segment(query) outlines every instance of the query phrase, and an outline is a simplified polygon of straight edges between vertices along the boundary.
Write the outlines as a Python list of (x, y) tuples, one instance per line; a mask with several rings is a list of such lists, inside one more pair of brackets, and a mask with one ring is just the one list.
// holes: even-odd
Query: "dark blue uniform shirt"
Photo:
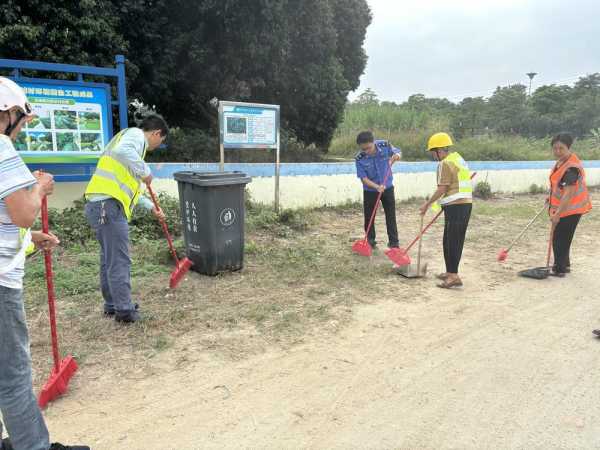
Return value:
[[(395, 154), (401, 153), (401, 150), (392, 146), (388, 141), (382, 140), (375, 140), (376, 154), (370, 155), (361, 150), (356, 156), (356, 163), (357, 177), (362, 180), (365, 177), (378, 185), (382, 184), (389, 167), (389, 159)], [(386, 189), (393, 186), (393, 177), (390, 173), (385, 185)], [(363, 184), (364, 191), (377, 191), (372, 188)]]

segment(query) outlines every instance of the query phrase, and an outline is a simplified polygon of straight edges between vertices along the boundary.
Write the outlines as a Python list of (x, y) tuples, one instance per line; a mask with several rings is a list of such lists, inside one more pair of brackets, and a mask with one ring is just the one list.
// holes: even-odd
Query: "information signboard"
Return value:
[(112, 122), (109, 86), (95, 83), (60, 82), (55, 80), (49, 80), (45, 82), (16, 80), (23, 87), (36, 116), (32, 121), (25, 126), (19, 135), (15, 145), (18, 151), (33, 152), (101, 152), (112, 136)]
[(279, 210), (280, 149), (280, 105), (275, 105), (225, 101), (219, 101), (220, 154), (220, 170), (224, 172), (225, 156), (224, 149), (276, 149), (275, 174), (275, 211)]
[(221, 102), (221, 113), (222, 141), (225, 148), (277, 148), (277, 137), (279, 118), (279, 108), (274, 105), (262, 105)]

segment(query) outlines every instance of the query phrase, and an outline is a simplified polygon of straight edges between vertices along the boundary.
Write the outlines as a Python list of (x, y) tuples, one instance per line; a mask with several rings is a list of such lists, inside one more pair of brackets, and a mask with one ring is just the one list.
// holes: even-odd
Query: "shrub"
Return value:
[[(49, 214), (49, 220), (50, 230), (58, 236), (61, 241), (61, 246), (70, 247), (77, 245), (85, 245), (95, 239), (95, 234), (86, 219), (84, 209), (85, 201), (81, 199), (74, 202), (72, 207), (62, 210), (50, 209)], [(130, 237), (132, 241), (164, 239), (162, 227), (153, 214), (146, 211), (140, 207), (136, 207), (130, 225)], [(174, 237), (181, 237), (181, 222), (179, 210), (179, 201), (161, 192), (158, 196), (161, 207), (165, 213), (169, 230)], [(40, 229), (39, 224), (35, 227)]]
[(529, 191), (530, 194), (543, 194), (547, 192), (548, 191), (547, 188), (541, 185), (538, 185), (534, 183), (535, 184), (531, 184)]
[(493, 196), (490, 184), (486, 181), (481, 181), (476, 184), (476, 185), (472, 194), (476, 197), (481, 199), (486, 200), (490, 199)]

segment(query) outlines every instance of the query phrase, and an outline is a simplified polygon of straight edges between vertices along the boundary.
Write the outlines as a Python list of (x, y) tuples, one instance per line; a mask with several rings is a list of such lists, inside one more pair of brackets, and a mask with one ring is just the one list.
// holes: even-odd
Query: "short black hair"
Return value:
[(169, 133), (169, 129), (167, 123), (163, 117), (157, 114), (150, 114), (143, 119), (139, 127), (144, 131), (160, 131), (161, 136), (167, 137)]
[(574, 138), (571, 133), (565, 132), (561, 132), (553, 137), (551, 143), (553, 147), (555, 143), (559, 142), (563, 143), (566, 147), (570, 149), (574, 141)]
[(358, 145), (375, 142), (374, 141), (374, 136), (372, 132), (370, 131), (362, 131), (357, 135), (356, 142)]

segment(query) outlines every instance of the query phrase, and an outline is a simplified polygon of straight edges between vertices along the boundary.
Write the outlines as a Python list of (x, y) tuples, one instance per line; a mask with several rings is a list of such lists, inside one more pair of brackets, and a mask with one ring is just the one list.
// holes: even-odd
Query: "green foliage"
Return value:
[(311, 222), (310, 211), (303, 209), (286, 209), (276, 213), (272, 206), (255, 203), (247, 199), (246, 204), (246, 222), (247, 226), (250, 231), (261, 230), (267, 230), (272, 232), (279, 236), (285, 236), (292, 232), (302, 232), (307, 230)]
[(542, 185), (538, 185), (534, 183), (535, 184), (531, 184), (529, 191), (530, 194), (543, 194), (548, 192), (548, 189)]
[(84, 201), (82, 199), (75, 202), (72, 207), (61, 210), (49, 209), (49, 229), (59, 237), (62, 246), (82, 245), (94, 239), (95, 235), (88, 223), (84, 211)]
[[(218, 140), (215, 134), (196, 128), (184, 128), (174, 127), (170, 133), (167, 148), (154, 150), (147, 158), (148, 162), (214, 162), (220, 159), (219, 153)], [(281, 130), (281, 139), (280, 157), (282, 162), (315, 162), (321, 160), (323, 155), (314, 145), (305, 146), (292, 132), (285, 130)], [(265, 150), (247, 149), (229, 149), (226, 153), (226, 162), (231, 163), (239, 162), (250, 163), (273, 163), (275, 159), (275, 150), (269, 149)]]
[(174, 2), (159, 0), (152, 2), (152, 14), (148, 14), (148, 5), (146, 0), (132, 0), (120, 8), (121, 32), (131, 48), (130, 58), (139, 67), (140, 76), (130, 84), (130, 95), (152, 104), (173, 124), (182, 127), (216, 131), (217, 111), (208, 103), (213, 98), (243, 101), (281, 104), (283, 127), (294, 132), (300, 141), (323, 148), (327, 146), (340, 119), (348, 92), (357, 87), (367, 61), (362, 47), (367, 27), (371, 19), (366, 0), (307, 0), (302, 2), (262, 0), (247, 2), (236, 0), (182, 0)]
[[(499, 88), (487, 99), (482, 97), (466, 98), (456, 105), (444, 98), (428, 98), (420, 94), (413, 95), (401, 104), (378, 101), (376, 93), (369, 89), (359, 96), (356, 102), (348, 104), (331, 146), (330, 153), (337, 156), (351, 157), (356, 151), (354, 140), (358, 132), (367, 129), (373, 130), (379, 138), (388, 139), (403, 149), (404, 159), (408, 161), (427, 159), (425, 144), (430, 135), (439, 131), (450, 131), (456, 140), (457, 148), (468, 160), (539, 160), (552, 159), (549, 149), (549, 136), (565, 130), (573, 133), (579, 138), (576, 151), (585, 159), (597, 159), (600, 155), (600, 133), (593, 130), (600, 130), (600, 72), (580, 78), (573, 87), (550, 85), (540, 87), (528, 98), (526, 86), (520, 84)], [(591, 135), (592, 139), (586, 140)]]
[[(300, 142), (323, 149), (327, 147), (342, 116), (347, 94), (357, 88), (366, 64), (366, 55), (362, 47), (371, 17), (367, 0), (279, 0), (257, 0), (252, 2), (237, 0), (128, 0), (57, 0), (52, 2), (37, 0), (5, 0), (0, 11), (0, 47), (4, 58), (27, 59), (56, 62), (105, 66), (114, 64), (114, 55), (121, 52), (127, 56), (128, 96), (155, 107), (174, 126), (199, 129), (214, 135), (217, 128), (217, 110), (208, 103), (212, 98), (231, 100), (281, 104), (282, 126), (295, 134)], [(208, 140), (196, 133), (202, 152), (214, 152)], [(189, 160), (192, 150), (186, 149), (180, 160)]]
[(477, 198), (484, 199), (482, 200), (487, 200), (491, 198), (493, 196), (490, 184), (486, 181), (481, 181), (476, 184), (476, 185), (473, 191), (473, 195)]
[(527, 111), (526, 105), (527, 99), (527, 88), (523, 85), (519, 84), (507, 87), (498, 87), (487, 103), (487, 113), (493, 122), (496, 131), (502, 133), (522, 134), (525, 130)]
[[(61, 210), (51, 209), (49, 213), (49, 222), (50, 230), (60, 238), (62, 247), (71, 247), (88, 244), (95, 241), (95, 235), (85, 216), (83, 200), (78, 200), (72, 207)], [(134, 242), (142, 240), (159, 240), (164, 239), (164, 234), (161, 226), (153, 214), (140, 207), (136, 207), (130, 225), (130, 239)], [(179, 210), (179, 200), (159, 192), (158, 196), (160, 205), (166, 215), (169, 230), (174, 238), (181, 236), (181, 222)]]
[[(128, 53), (128, 44), (120, 31), (119, 6), (121, 2), (105, 0), (58, 0), (50, 2), (39, 0), (5, 0), (0, 9), (0, 46), (3, 58), (26, 59), (42, 61), (83, 65), (89, 64), (102, 66), (114, 65), (114, 58), (117, 53)], [(130, 62), (127, 68), (129, 80), (136, 79), (138, 68)], [(56, 74), (36, 73), (40, 77), (56, 76)], [(62, 74), (62, 78), (70, 76)]]
[(148, 155), (147, 160), (151, 162), (169, 161), (170, 162), (213, 162), (219, 160), (219, 154), (218, 139), (214, 133), (212, 134), (203, 129), (193, 128), (185, 128), (173, 127), (170, 131), (166, 149), (158, 149)]
[[(160, 224), (153, 214), (140, 207), (136, 207), (130, 225), (130, 237), (133, 242), (142, 239), (164, 239), (164, 233)], [(165, 212), (168, 228), (170, 233), (174, 238), (181, 236), (181, 221), (179, 200), (163, 193), (158, 193), (158, 199), (161, 209)]]

